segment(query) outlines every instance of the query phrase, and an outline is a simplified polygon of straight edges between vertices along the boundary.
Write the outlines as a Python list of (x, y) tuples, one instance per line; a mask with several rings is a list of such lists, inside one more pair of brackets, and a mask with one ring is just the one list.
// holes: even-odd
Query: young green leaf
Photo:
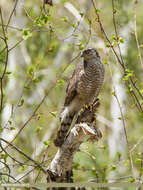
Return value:
[(26, 40), (30, 37), (32, 36), (32, 34), (28, 28), (26, 29), (27, 28), (23, 29), (22, 34), (23, 39)]

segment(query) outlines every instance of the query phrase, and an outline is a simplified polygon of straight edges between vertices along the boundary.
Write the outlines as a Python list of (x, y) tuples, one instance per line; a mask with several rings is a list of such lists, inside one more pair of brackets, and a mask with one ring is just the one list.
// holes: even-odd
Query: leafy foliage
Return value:
[[(14, 14), (12, 13), (13, 2), (6, 3), (1, 4), (0, 45), (0, 93), (1, 97), (0, 118), (1, 123), (0, 128), (1, 137), (11, 142), (11, 136), (13, 140), (12, 144), (21, 149), (26, 155), (30, 155), (36, 162), (29, 160), (16, 150), (11, 147), (3, 149), (3, 144), (1, 143), (0, 161), (2, 165), (1, 171), (8, 174), (9, 171), (15, 180), (7, 176), (1, 176), (1, 182), (16, 181), (16, 175), (21, 175), (21, 181), (36, 182), (45, 181), (45, 176), (44, 172), (40, 172), (41, 168), (47, 168), (56, 151), (56, 149), (52, 143), (53, 138), (59, 125), (59, 114), (62, 108), (65, 94), (66, 84), (76, 65), (81, 60), (80, 55), (83, 49), (92, 46), (98, 48), (106, 70), (106, 76), (103, 88), (100, 97), (101, 106), (98, 113), (101, 118), (97, 124), (103, 131), (103, 138), (98, 143), (86, 142), (81, 146), (81, 151), (76, 154), (74, 160), (74, 181), (81, 181), (94, 180), (98, 182), (108, 182), (108, 179), (116, 179), (116, 181), (123, 179), (131, 183), (135, 182), (142, 177), (143, 169), (143, 157), (142, 152), (143, 140), (142, 136), (143, 130), (142, 126), (143, 112), (143, 88), (142, 73), (143, 67), (142, 62), (143, 48), (143, 42), (142, 38), (143, 28), (142, 22), (143, 6), (140, 1), (116, 1), (108, 2), (104, 0), (98, 1), (98, 7), (95, 7), (94, 1), (57, 1), (51, 6), (47, 4), (44, 5), (42, 1), (25, 0), (21, 9), (16, 3)], [(10, 11), (12, 14), (11, 18), (8, 16)], [(114, 101), (118, 102), (118, 105), (113, 104)], [(137, 174), (137, 177), (134, 176), (134, 170)], [(117, 82), (115, 76), (119, 77)], [(120, 88), (120, 92), (116, 89)], [(120, 110), (117, 114), (116, 110)], [(122, 130), (118, 130), (121, 126)]]

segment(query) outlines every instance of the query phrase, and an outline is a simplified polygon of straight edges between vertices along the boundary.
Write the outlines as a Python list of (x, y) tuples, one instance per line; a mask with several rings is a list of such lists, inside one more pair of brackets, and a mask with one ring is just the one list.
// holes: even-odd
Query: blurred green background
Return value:
[[(7, 25), (10, 14), (16, 2), (11, 0), (0, 0), (0, 4), (2, 11), (5, 27), (7, 27), (7, 34), (9, 49), (9, 55), (7, 71), (4, 81), (4, 106), (0, 116), (0, 125), (1, 137), (11, 141), (19, 130), (30, 117), (30, 120), (23, 129), (14, 142), (15, 145), (20, 148), (26, 153), (39, 162), (43, 161), (44, 168), (47, 168), (55, 154), (57, 149), (52, 142), (60, 123), (59, 116), (64, 101), (66, 85), (76, 65), (81, 61), (80, 54), (83, 49), (87, 47), (94, 47), (98, 50), (106, 70), (104, 85), (100, 94), (100, 107), (97, 114), (97, 126), (102, 130), (103, 136), (99, 142), (86, 142), (81, 145), (81, 151), (77, 153), (74, 158), (74, 181), (81, 181), (110, 182), (115, 181), (128, 181), (133, 182), (142, 176), (143, 152), (142, 154), (143, 138), (143, 112), (137, 110), (136, 106), (137, 102), (131, 98), (130, 92), (136, 90), (131, 86), (127, 89), (125, 76), (123, 71), (100, 28), (91, 0), (79, 0), (75, 1), (57, 0), (53, 1), (53, 6), (48, 5), (44, 5), (42, 0), (28, 0), (18, 1), (14, 12), (8, 25)], [(127, 68), (139, 87), (139, 91), (143, 96), (143, 89), (142, 74), (143, 68), (141, 59), (143, 43), (143, 26), (142, 22), (143, 16), (143, 4), (141, 0), (137, 1), (130, 0), (126, 1), (120, 0), (113, 1), (101, 0), (95, 0), (99, 15), (105, 31), (112, 43), (119, 56), (120, 55), (115, 37), (115, 26), (113, 20), (113, 14), (115, 17), (117, 32), (120, 37), (120, 45), (122, 57)], [(33, 166), (29, 166), (29, 162), (23, 157), (9, 147), (7, 151), (19, 160), (25, 164), (20, 166), (5, 154), (0, 154), (1, 159), (10, 166), (12, 175), (24, 182), (29, 182), (45, 180), (45, 176), (41, 173), (37, 177), (38, 171)], [(6, 52), (4, 50), (0, 55), (0, 75), (3, 71)], [(9, 170), (1, 163), (0, 170), (6, 172)], [(0, 52), (4, 49), (4, 43), (1, 39), (0, 48)], [(137, 32), (139, 45), (137, 46), (135, 29)], [(124, 116), (125, 126), (121, 115), (121, 109)], [(143, 101), (137, 94), (141, 106)], [(1, 25), (0, 30), (0, 35), (3, 36)], [(39, 104), (37, 112), (33, 113)], [(2, 177), (2, 182), (8, 178)], [(129, 187), (123, 189), (134, 189)], [(117, 98), (120, 103), (120, 107), (117, 101)], [(127, 139), (125, 135), (126, 128)], [(20, 43), (15, 46), (20, 40)]]

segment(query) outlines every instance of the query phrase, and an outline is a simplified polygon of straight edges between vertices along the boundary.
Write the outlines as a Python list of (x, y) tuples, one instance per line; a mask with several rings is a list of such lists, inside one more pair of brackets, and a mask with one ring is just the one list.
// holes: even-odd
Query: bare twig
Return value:
[(12, 175), (6, 173), (0, 172), (0, 177), (1, 175), (8, 176), (8, 178), (12, 178), (15, 182), (19, 182), (20, 183), (19, 181), (15, 179)]
[[(8, 28), (20, 31), (22, 31), (22, 28), (14, 27), (16, 26), (6, 25), (4, 24), (3, 26)], [(0, 26), (2, 26), (1, 23)]]
[(128, 152), (129, 156), (130, 164), (132, 170), (133, 176), (134, 174), (134, 168), (132, 155), (130, 151), (130, 145), (128, 139), (127, 133), (126, 129), (124, 116), (123, 113), (122, 108), (120, 104), (119, 100), (116, 93), (114, 94), (116, 95), (114, 95), (117, 101), (120, 111), (123, 125), (124, 132), (126, 139), (127, 146), (128, 148)]
[(22, 38), (17, 42), (16, 43), (16, 44), (12, 46), (12, 47), (8, 49), (8, 53), (9, 52), (19, 45), (20, 43), (24, 41), (24, 39)]
[(142, 142), (143, 138), (143, 136), (141, 136), (137, 142), (130, 150), (132, 152), (135, 150), (138, 145)]
[(32, 161), (35, 165), (41, 169), (41, 172), (42, 170), (45, 174), (47, 172), (42, 168), (40, 164), (34, 160), (29, 156), (22, 151), (14, 145), (11, 143), (2, 138), (0, 138), (0, 140), (6, 143), (11, 147), (17, 151), (18, 152), (25, 157), (30, 161)]
[(6, 49), (6, 47), (4, 47), (0, 52), (1, 55)]
[[(117, 26), (116, 27), (115, 13), (116, 13), (114, 5), (114, 0), (112, 0), (112, 8), (113, 22), (115, 31), (116, 39), (117, 41), (118, 37)], [(125, 64), (122, 56), (120, 45), (118, 42), (117, 44), (119, 51), (119, 53), (122, 63), (124, 66), (125, 68)]]
[(3, 152), (5, 152), (5, 154), (7, 154), (12, 160), (16, 162), (20, 165), (23, 165), (23, 163), (19, 161), (9, 154), (3, 147), (0, 141), (0, 146)]
[[(0, 161), (8, 170), (8, 174), (10, 175), (11, 174), (11, 170), (8, 164), (7, 164), (1, 160)], [(8, 183), (9, 181), (9, 175), (8, 177)]]
[(100, 21), (100, 16), (99, 15), (97, 10), (96, 12), (97, 9), (95, 5), (94, 0), (91, 0), (92, 3), (95, 10), (95, 14), (96, 14), (98, 20), (97, 20), (99, 24), (101, 31), (104, 35), (110, 46), (110, 47), (114, 53), (118, 61), (122, 67), (125, 72), (125, 67), (118, 55), (113, 46), (106, 33), (102, 24), (101, 19)]
[(118, 98), (118, 96), (116, 92), (116, 89), (114, 85), (113, 79), (113, 75), (111, 70), (110, 65), (109, 65), (111, 76), (112, 82), (113, 84), (114, 96), (116, 100), (119, 107), (120, 112), (122, 121), (123, 127), (124, 132), (127, 145), (129, 158), (130, 162), (130, 166), (132, 170), (132, 173), (134, 173), (134, 168), (132, 155), (130, 151), (130, 144), (129, 143), (127, 134), (125, 121), (122, 109), (122, 107)]
[(137, 4), (137, 0), (135, 0), (134, 5), (134, 32), (137, 46), (139, 56), (140, 62), (140, 63), (143, 70), (143, 63), (140, 49), (140, 45), (138, 39), (137, 29), (136, 16), (136, 10)]
[[(12, 144), (15, 140), (19, 135), (25, 127), (34, 117), (38, 110), (45, 100), (53, 88), (54, 88), (58, 81), (61, 77), (64, 72), (69, 66), (70, 64), (71, 63), (76, 59), (79, 57), (80, 53), (78, 53), (69, 63), (69, 64), (67, 64), (63, 70), (57, 77), (53, 82), (52, 84), (51, 82), (51, 85), (49, 89), (40, 102), (35, 109), (31, 115), (21, 127), (11, 142)], [(9, 145), (4, 148), (6, 149)]]
[(19, 0), (15, 0), (15, 3), (12, 11), (9, 17), (5, 30), (7, 31), (7, 28), (9, 24), (13, 14), (15, 11), (18, 1)]
[(8, 48), (7, 39), (4, 27), (3, 19), (2, 10), (0, 6), (0, 15), (2, 26), (3, 37), (5, 45), (5, 48), (2, 50), (6, 50), (6, 56), (4, 64), (5, 64), (4, 69), (4, 70), (1, 77), (0, 78), (0, 89), (1, 93), (0, 108), (0, 112), (2, 112), (3, 106), (3, 100), (4, 96), (3, 91), (3, 81), (6, 73), (8, 62)]
[[(126, 68), (124, 62), (122, 58), (120, 47), (118, 46), (120, 54), (120, 57), (119, 57), (112, 44), (105, 31), (101, 21), (100, 18), (99, 14), (97, 10), (98, 10), (95, 5), (94, 0), (91, 0), (92, 3), (95, 10), (95, 13), (97, 17), (97, 21), (99, 24), (101, 31), (104, 35), (105, 38), (109, 44), (111, 49), (113, 52), (116, 58), (121, 66), (125, 75), (126, 72)], [(131, 92), (135, 99), (137, 103), (136, 105), (139, 112), (143, 112), (143, 110), (139, 100), (135, 92), (133, 91)], [(117, 34), (117, 30), (114, 14), (115, 14), (114, 11), (114, 1), (112, 0), (113, 4), (113, 21), (116, 35), (119, 35)], [(125, 81), (125, 83), (128, 88), (128, 84), (129, 82), (129, 84), (131, 83), (135, 88), (140, 96), (140, 92), (137, 86), (134, 86), (133, 80), (132, 82), (132, 80), (128, 80), (128, 81), (128, 83), (127, 84)], [(142, 99), (142, 96), (141, 97)]]
[(19, 181), (26, 177), (27, 176), (32, 172), (34, 171), (36, 167), (32, 166), (34, 167), (27, 172), (23, 174), (25, 175), (23, 175), (18, 179)]

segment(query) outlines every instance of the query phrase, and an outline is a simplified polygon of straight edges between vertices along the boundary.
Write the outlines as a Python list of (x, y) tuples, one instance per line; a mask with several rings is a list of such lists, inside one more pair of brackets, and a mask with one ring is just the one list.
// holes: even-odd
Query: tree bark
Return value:
[[(78, 151), (79, 151), (80, 144), (86, 139), (87, 140), (97, 141), (98, 139), (102, 137), (102, 135), (100, 131), (96, 126), (96, 110), (99, 105), (99, 101), (97, 98), (92, 105), (85, 106), (80, 112), (76, 121), (75, 125), (71, 130), (67, 136), (62, 146), (58, 150), (47, 171), (48, 173), (47, 182), (73, 182), (73, 171), (72, 173), (73, 167), (73, 160), (74, 154)], [(62, 190), (62, 189), (66, 190), (68, 189), (73, 190), (76, 188), (52, 188), (52, 190), (58, 189)]]

